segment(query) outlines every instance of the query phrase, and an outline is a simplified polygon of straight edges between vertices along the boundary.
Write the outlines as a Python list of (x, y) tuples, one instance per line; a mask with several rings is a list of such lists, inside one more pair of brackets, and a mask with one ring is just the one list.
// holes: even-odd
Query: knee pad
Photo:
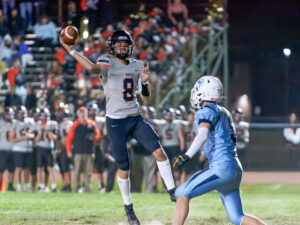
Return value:
[(129, 161), (127, 160), (125, 161), (120, 161), (122, 162), (119, 161), (117, 162), (118, 166), (118, 168), (125, 171), (129, 171), (130, 167)]
[(188, 197), (188, 194), (183, 185), (181, 185), (176, 189), (175, 194), (176, 197), (183, 196), (184, 197)]

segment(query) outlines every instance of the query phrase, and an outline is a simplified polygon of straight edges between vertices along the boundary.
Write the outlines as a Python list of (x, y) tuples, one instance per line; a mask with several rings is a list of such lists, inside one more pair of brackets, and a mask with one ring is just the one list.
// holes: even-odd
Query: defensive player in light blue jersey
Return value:
[(218, 192), (221, 198), (229, 219), (234, 224), (247, 224), (256, 225), (264, 224), (261, 220), (251, 215), (246, 214), (243, 212), (240, 194), (240, 184), (242, 176), (242, 168), (236, 153), (236, 134), (231, 115), (228, 110), (215, 104), (221, 100), (223, 87), (222, 84), (218, 78), (211, 76), (202, 76), (195, 84), (191, 92), (191, 106), (197, 109), (195, 116), (197, 127), (197, 134), (193, 142), (187, 152), (183, 155), (178, 156), (173, 160), (173, 168), (179, 168), (191, 158), (202, 148), (209, 162), (209, 168), (198, 172), (188, 179), (185, 183), (178, 187), (175, 193), (177, 200), (175, 215), (174, 220), (174, 225), (179, 225), (184, 224), (189, 210), (189, 201), (193, 198), (204, 194), (214, 190)]

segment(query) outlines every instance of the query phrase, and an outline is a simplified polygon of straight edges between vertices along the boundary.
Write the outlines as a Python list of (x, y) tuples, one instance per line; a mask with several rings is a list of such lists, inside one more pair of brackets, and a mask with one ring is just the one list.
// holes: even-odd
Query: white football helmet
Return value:
[(198, 109), (201, 107), (201, 103), (204, 101), (217, 102), (221, 101), (222, 97), (223, 90), (223, 86), (221, 82), (217, 77), (211, 76), (203, 76), (196, 82), (192, 90), (191, 91), (191, 95), (190, 100), (192, 107)]

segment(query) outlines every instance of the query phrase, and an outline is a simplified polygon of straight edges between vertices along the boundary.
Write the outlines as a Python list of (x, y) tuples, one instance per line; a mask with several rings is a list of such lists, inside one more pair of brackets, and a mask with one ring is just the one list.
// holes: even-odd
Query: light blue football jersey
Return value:
[(228, 163), (232, 162), (236, 163), (236, 156), (237, 158), (236, 149), (236, 134), (234, 125), (232, 117), (229, 111), (223, 107), (217, 105), (213, 103), (202, 106), (196, 113), (195, 118), (197, 125), (196, 133), (198, 131), (198, 127), (201, 122), (206, 122), (211, 124), (211, 128), (208, 134), (208, 138), (203, 146), (203, 150), (209, 162), (210, 166), (215, 164), (228, 162)]

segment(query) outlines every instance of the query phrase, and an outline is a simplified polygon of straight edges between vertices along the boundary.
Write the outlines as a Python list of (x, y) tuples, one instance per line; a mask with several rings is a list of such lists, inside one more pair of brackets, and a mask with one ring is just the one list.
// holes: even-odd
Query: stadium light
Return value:
[(83, 34), (83, 38), (86, 39), (89, 37), (89, 32), (88, 31), (84, 31)]
[(87, 25), (89, 22), (88, 18), (86, 18), (83, 20), (83, 24)]
[(221, 7), (218, 7), (217, 10), (217, 12), (221, 13), (225, 10)]
[(283, 52), (285, 56), (285, 57), (289, 57), (291, 53), (291, 50), (289, 48), (285, 48), (284, 47)]

